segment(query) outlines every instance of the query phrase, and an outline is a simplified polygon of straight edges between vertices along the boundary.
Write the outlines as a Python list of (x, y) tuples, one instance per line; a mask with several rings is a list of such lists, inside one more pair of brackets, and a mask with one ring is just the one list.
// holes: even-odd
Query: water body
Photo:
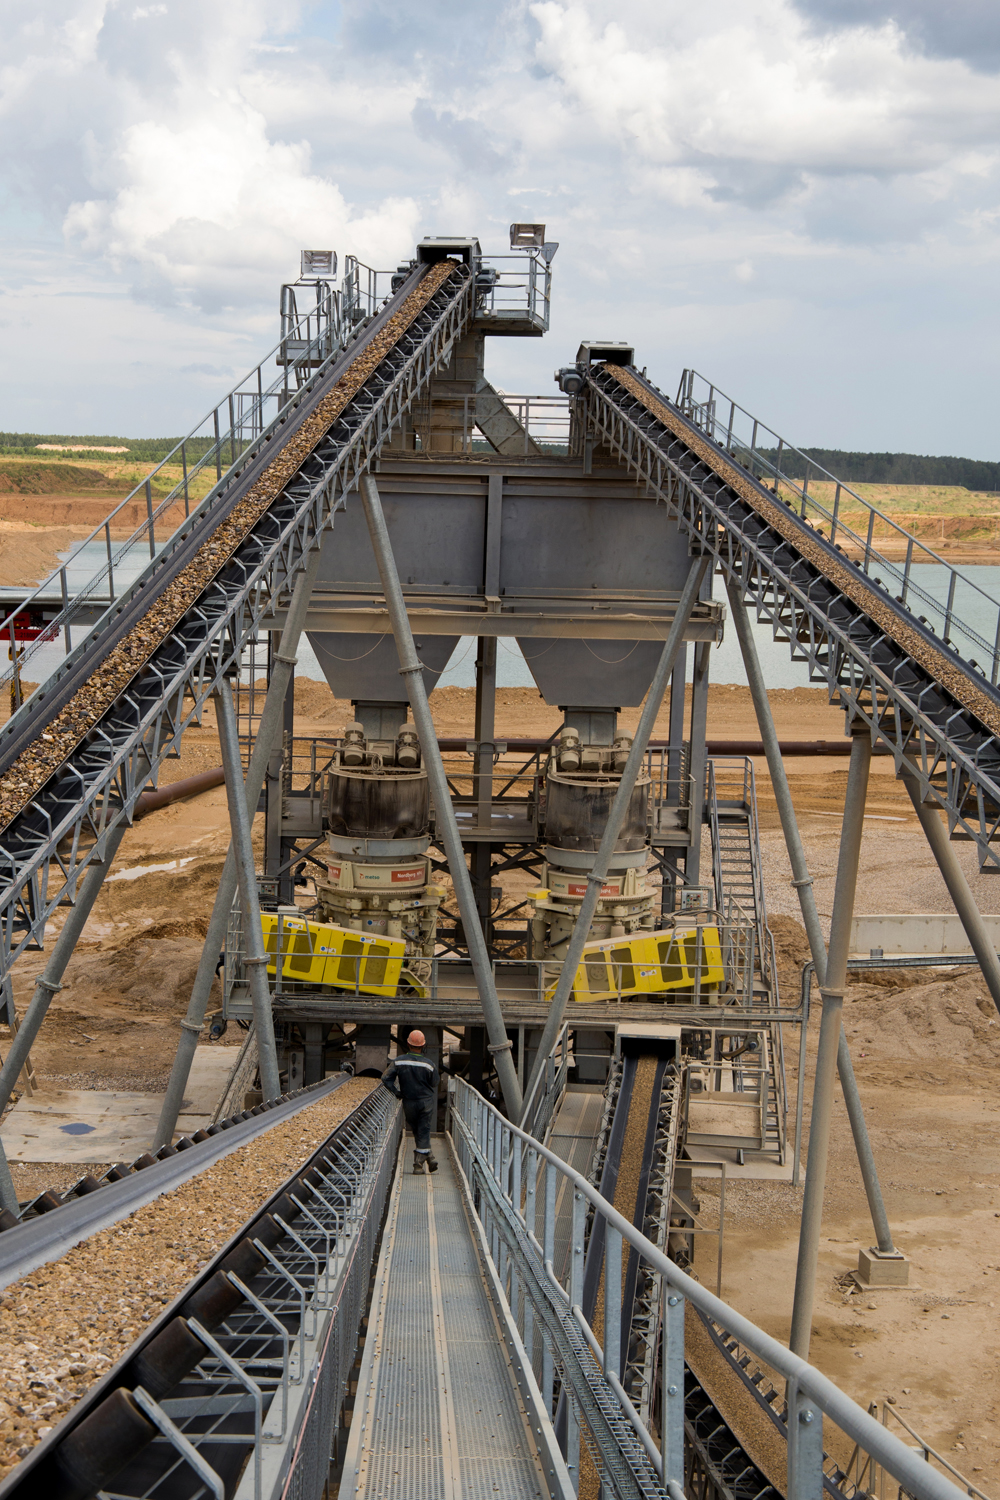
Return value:
[[(954, 599), (954, 615), (992, 647), (1000, 609), (1000, 565), (970, 565), (962, 568)], [(791, 688), (810, 685), (805, 663), (791, 661), (788, 643), (774, 642), (770, 626), (754, 623), (754, 634), (768, 688)], [(911, 570), (915, 592), (910, 602), (916, 614), (925, 614), (940, 637), (944, 633), (943, 623), (949, 586), (949, 571), (945, 566), (921, 564)], [(712, 649), (710, 680), (722, 684), (747, 684), (742, 660), (731, 622), (726, 620), (723, 641)], [(513, 639), (498, 639), (497, 682), (500, 687), (534, 687), (534, 682), (523, 655)], [(440, 680), (440, 686), (475, 687), (476, 640), (463, 636)], [(89, 543), (68, 569), (68, 584), (71, 593), (87, 583), (107, 560), (103, 543)], [(25, 676), (32, 681), (43, 681), (65, 656), (62, 640), (41, 646), (26, 667)], [(148, 564), (148, 556), (136, 548), (132, 558), (115, 570), (116, 587), (126, 588)], [(297, 670), (300, 675), (322, 681), (323, 672), (307, 640), (301, 641)], [(990, 655), (953, 628), (951, 636), (957, 649), (989, 668)], [(725, 599), (721, 579), (715, 578), (715, 597)], [(896, 591), (892, 577), (884, 579)]]

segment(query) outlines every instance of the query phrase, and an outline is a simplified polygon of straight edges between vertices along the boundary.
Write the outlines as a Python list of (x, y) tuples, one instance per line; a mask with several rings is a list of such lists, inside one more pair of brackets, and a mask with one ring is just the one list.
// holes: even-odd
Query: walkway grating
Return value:
[(441, 1170), (429, 1178), (412, 1174), (409, 1150), (403, 1154), (385, 1231), (340, 1496), (379, 1500), (515, 1500), (540, 1500), (547, 1496), (514, 1381), (494, 1318), (447, 1146), (441, 1137), (434, 1146)]

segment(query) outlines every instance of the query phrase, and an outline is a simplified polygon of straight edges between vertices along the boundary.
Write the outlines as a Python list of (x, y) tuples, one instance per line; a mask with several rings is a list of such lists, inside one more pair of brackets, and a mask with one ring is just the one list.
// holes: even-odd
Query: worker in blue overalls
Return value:
[(438, 1169), (438, 1164), (431, 1153), (430, 1135), (436, 1121), (438, 1094), (438, 1070), (423, 1052), (426, 1042), (424, 1034), (415, 1029), (407, 1037), (407, 1051), (396, 1057), (382, 1077), (382, 1083), (402, 1101), (406, 1121), (415, 1138), (413, 1173), (423, 1173), (425, 1165), (432, 1173)]

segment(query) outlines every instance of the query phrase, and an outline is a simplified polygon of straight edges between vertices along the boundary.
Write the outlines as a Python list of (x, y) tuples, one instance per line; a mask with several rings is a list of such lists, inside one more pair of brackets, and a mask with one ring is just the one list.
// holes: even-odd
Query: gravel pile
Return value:
[(799, 524), (786, 506), (766, 499), (761, 491), (724, 458), (686, 422), (653, 396), (625, 369), (608, 363), (602, 367), (662, 423), (673, 432), (780, 534), (830, 580), (914, 660), (994, 734), (1000, 735), (1000, 709), (994, 699), (977, 687), (974, 678), (954, 665), (953, 661), (905, 623), (882, 594), (860, 582), (855, 571), (831, 558), (826, 549), (810, 539), (808, 529)]
[(97, 671), (0, 778), (0, 832), (5, 828), (110, 707), (227, 562), (412, 321), (456, 268), (455, 262), (444, 261), (428, 269), (421, 282), (276, 455), (269, 467), (215, 530), (191, 562), (159, 596), (142, 619), (106, 657)]
[(371, 1079), (355, 1079), (226, 1157), (190, 1181), (70, 1250), (65, 1256), (6, 1288), (0, 1295), (0, 1481), (124, 1353), (151, 1319), (170, 1303), (269, 1196), (310, 1157), (335, 1128), (378, 1084)]

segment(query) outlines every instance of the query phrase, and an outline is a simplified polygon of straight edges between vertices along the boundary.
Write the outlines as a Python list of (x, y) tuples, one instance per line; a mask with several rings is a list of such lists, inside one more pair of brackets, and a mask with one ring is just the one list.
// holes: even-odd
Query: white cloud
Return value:
[[(471, 232), (500, 250), (511, 219), (544, 219), (558, 241), (552, 333), (547, 341), (493, 340), (489, 353), (497, 380), (509, 388), (549, 388), (551, 369), (591, 333), (633, 339), (651, 370), (719, 359), (725, 382), (748, 377), (778, 402), (826, 404), (824, 419), (879, 421), (896, 347), (904, 423), (942, 420), (928, 379), (912, 394), (924, 348), (936, 348), (936, 319), (947, 317), (978, 392), (990, 389), (994, 266), (1000, 255), (1000, 101), (994, 80), (965, 61), (960, 47), (930, 47), (926, 19), (916, 42), (887, 0), (712, 0), (511, 0), (489, 9), (448, 0), (417, 8), (402, 0), (33, 0), (33, 6), (10, 6), (0, 70), (0, 123), (5, 139), (6, 231), (19, 253), (0, 268), (0, 290), (18, 328), (26, 306), (23, 275), (36, 239), (47, 251), (33, 296), (55, 299), (69, 282), (81, 350), (106, 335), (129, 363), (135, 341), (146, 349), (144, 400), (158, 378), (157, 350), (169, 346), (170, 367), (239, 368), (272, 340), (278, 281), (296, 273), (301, 245), (325, 244), (380, 266), (394, 264), (422, 233)], [(760, 361), (762, 327), (776, 344), (841, 339), (874, 352), (844, 380), (828, 358), (806, 383)], [(990, 415), (956, 401), (956, 417), (979, 444), (988, 441)], [(171, 377), (172, 402), (205, 374)], [(879, 372), (870, 403), (859, 396), (870, 369)], [(120, 300), (110, 324), (103, 309), (110, 285)]]

